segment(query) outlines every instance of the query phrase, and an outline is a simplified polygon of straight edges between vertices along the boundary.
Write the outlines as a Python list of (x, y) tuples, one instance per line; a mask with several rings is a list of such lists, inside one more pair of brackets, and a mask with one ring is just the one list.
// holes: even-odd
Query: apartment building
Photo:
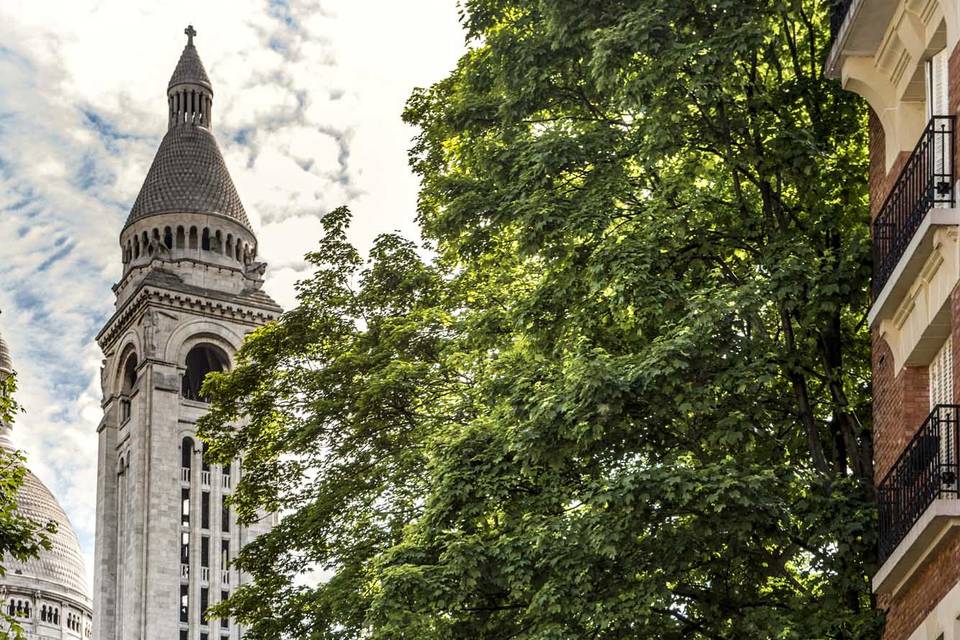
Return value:
[(957, 205), (956, 162), (956, 117), (960, 100), (960, 0), (840, 0), (831, 4), (833, 39), (825, 70), (870, 105), (870, 193), (874, 269), (872, 305), (868, 315), (873, 348), (875, 475), (880, 519), (878, 568), (872, 582), (878, 605), (886, 611), (885, 640), (960, 640), (960, 439), (958, 435), (960, 376), (955, 370), (960, 348), (960, 209)]

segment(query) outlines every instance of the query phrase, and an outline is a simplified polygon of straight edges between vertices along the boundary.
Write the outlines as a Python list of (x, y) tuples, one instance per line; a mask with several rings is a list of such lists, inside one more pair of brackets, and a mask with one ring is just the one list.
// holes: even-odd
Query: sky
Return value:
[(314, 247), (321, 233), (320, 215), (340, 205), (350, 205), (355, 217), (352, 240), (365, 251), (378, 233), (396, 230), (416, 238), (415, 210), (418, 182), (406, 163), (414, 131), (401, 122), (402, 107), (413, 88), (438, 82), (451, 71), (466, 48), (454, 0), (6, 0), (0, 6), (0, 332), (10, 344), (20, 388), (17, 398), (27, 411), (16, 422), (14, 441), (27, 454), (29, 467), (58, 497), (80, 537), (91, 585), (95, 525), (97, 426), (101, 417), (99, 374), (102, 355), (94, 338), (114, 309), (111, 287), (122, 273), (118, 236), (166, 128), (166, 86), (184, 45), (186, 24), (196, 27), (196, 46), (214, 86), (213, 128), (259, 241), (260, 257), (269, 263), (265, 289), (287, 309), (294, 303), (294, 283), (309, 274), (302, 256)]

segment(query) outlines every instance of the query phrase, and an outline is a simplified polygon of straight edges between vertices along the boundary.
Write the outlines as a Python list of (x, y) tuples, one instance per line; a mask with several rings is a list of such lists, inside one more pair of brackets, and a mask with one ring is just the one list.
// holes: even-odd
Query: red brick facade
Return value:
[(869, 161), (869, 183), (871, 214), (871, 220), (876, 217), (900, 174), (903, 167), (910, 156), (910, 152), (901, 152), (889, 172), (885, 172), (885, 137), (883, 128), (878, 117), (874, 111), (870, 108), (869, 117)]
[(948, 542), (928, 561), (914, 575), (910, 584), (897, 598), (890, 600), (884, 597), (878, 598), (878, 606), (886, 610), (886, 623), (883, 636), (884, 640), (906, 640), (911, 635), (942, 599), (960, 580), (960, 536), (953, 535)]
[(884, 478), (910, 440), (929, 414), (929, 395), (927, 371), (926, 367), (905, 367), (894, 377), (894, 362), (892, 353), (888, 345), (879, 335), (878, 329), (873, 329), (873, 375), (874, 475), (877, 484)]
[[(891, 350), (875, 327), (872, 331), (873, 363), (875, 478), (879, 484), (929, 414), (929, 395), (926, 367), (906, 367), (895, 373)], [(946, 594), (960, 581), (960, 535), (952, 534), (941, 547), (918, 569), (904, 589), (895, 598), (879, 595), (877, 604), (887, 613), (884, 640), (906, 640), (935, 608)], [(909, 155), (901, 152), (890, 172), (885, 172), (884, 135), (878, 116), (870, 111), (870, 192), (871, 216), (876, 217)], [(960, 113), (960, 45), (951, 54), (949, 63), (950, 109), (952, 113)], [(952, 324), (954, 360), (954, 397), (960, 399), (960, 328), (960, 323)], [(960, 284), (953, 291), (950, 302), (952, 317), (960, 317)], [(960, 143), (958, 146), (957, 162), (960, 162)]]

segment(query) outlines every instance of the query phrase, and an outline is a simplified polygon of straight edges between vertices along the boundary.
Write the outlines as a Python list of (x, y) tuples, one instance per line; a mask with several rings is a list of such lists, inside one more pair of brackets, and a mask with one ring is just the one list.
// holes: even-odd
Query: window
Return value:
[(209, 589), (204, 587), (200, 591), (200, 614), (201, 624), (206, 624), (206, 615), (208, 607), (209, 601)]
[(179, 619), (181, 623), (189, 623), (189, 586), (181, 583), (180, 588), (180, 604)]
[(186, 437), (182, 439), (181, 452), (181, 467), (185, 469), (190, 469), (192, 465), (192, 455), (194, 447), (193, 439)]
[(180, 629), (179, 636), (180, 640), (189, 640), (189, 631), (186, 629)]
[(940, 404), (953, 404), (953, 367), (952, 340), (949, 336), (929, 366), (928, 372), (929, 388), (929, 398), (931, 410)]
[(230, 563), (230, 544), (229, 540), (221, 540), (221, 568), (224, 570), (228, 570)]
[(202, 493), (201, 500), (201, 528), (206, 529), (210, 529), (210, 493), (206, 491)]
[(189, 526), (190, 522), (190, 492), (189, 488), (181, 488), (181, 524), (184, 526)]
[(192, 348), (186, 356), (186, 371), (182, 377), (181, 392), (183, 397), (190, 400), (207, 401), (201, 394), (202, 384), (208, 373), (225, 371), (229, 362), (225, 353), (220, 349), (208, 344), (201, 344)]
[(221, 514), (222, 532), (230, 532), (230, 510), (228, 505), (227, 505), (225, 497), (221, 497), (221, 508), (222, 513)]
[(121, 415), (121, 423), (125, 422), (131, 417), (131, 404), (130, 397), (138, 379), (137, 374), (137, 368), (138, 362), (136, 354), (132, 353), (126, 360), (123, 367), (121, 391), (120, 409)]
[[(220, 620), (220, 624), (221, 628), (225, 629), (229, 628), (229, 619), (223, 616)], [(221, 602), (226, 601), (229, 597), (229, 591), (225, 590), (221, 590)]]
[(210, 566), (210, 540), (208, 536), (203, 536), (201, 539), (201, 566), (207, 568)]
[(181, 532), (181, 552), (180, 556), (182, 564), (189, 564), (190, 560), (189, 553), (189, 542), (190, 534), (187, 532)]

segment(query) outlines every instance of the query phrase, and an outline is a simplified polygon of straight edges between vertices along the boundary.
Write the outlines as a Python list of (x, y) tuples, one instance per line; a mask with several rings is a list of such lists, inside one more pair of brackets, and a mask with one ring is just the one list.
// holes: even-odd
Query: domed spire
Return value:
[(185, 30), (188, 40), (168, 85), (168, 117), (169, 127), (152, 164), (126, 223), (125, 228), (141, 218), (162, 213), (212, 213), (231, 218), (250, 230), (250, 223), (212, 132), (212, 86), (193, 42), (196, 31), (191, 24)]
[(181, 84), (193, 84), (205, 87), (212, 93), (212, 86), (201, 60), (193, 43), (193, 39), (197, 32), (190, 24), (183, 32), (188, 36), (188, 41), (168, 85), (168, 91)]
[(213, 93), (210, 81), (192, 39), (198, 32), (190, 25), (183, 31), (189, 38), (168, 84), (169, 126), (171, 128), (188, 124), (211, 128), (212, 121), (211, 114)]

